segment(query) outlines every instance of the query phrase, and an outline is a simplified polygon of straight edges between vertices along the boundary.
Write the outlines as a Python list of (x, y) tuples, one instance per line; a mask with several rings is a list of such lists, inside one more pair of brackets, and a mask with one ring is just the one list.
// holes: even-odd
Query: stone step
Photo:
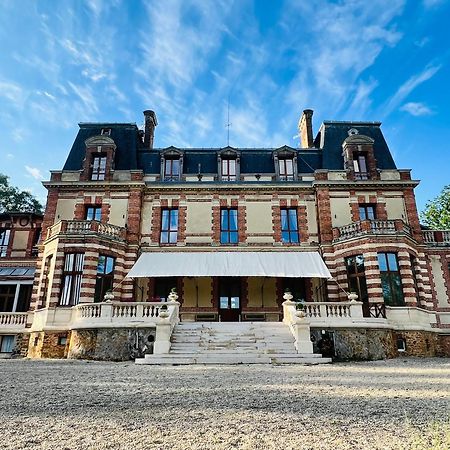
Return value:
[(260, 364), (320, 364), (331, 363), (331, 358), (322, 358), (321, 355), (302, 355), (296, 354), (286, 355), (282, 354), (266, 355), (235, 355), (235, 354), (221, 355), (169, 355), (146, 355), (145, 358), (136, 359), (136, 364), (163, 365), (176, 365), (199, 364)]

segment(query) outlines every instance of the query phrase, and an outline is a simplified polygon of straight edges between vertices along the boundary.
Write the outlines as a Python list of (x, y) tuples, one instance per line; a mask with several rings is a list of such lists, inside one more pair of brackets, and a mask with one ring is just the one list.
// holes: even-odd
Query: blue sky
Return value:
[(370, 0), (312, 1), (216, 0), (152, 1), (124, 0), (56, 1), (0, 0), (0, 171), (10, 176), (12, 183), (31, 191), (42, 200), (46, 194), (39, 181), (49, 178), (49, 170), (61, 168), (77, 132), (79, 122), (96, 121), (133, 122), (142, 125), (144, 109), (155, 109), (159, 118), (155, 146), (226, 146), (227, 101), (230, 97), (230, 144), (235, 147), (298, 145), (296, 125), (301, 112), (305, 108), (314, 109), (314, 132), (323, 120), (379, 120), (399, 168), (413, 168), (413, 178), (423, 180), (416, 193), (420, 209), (450, 181), (450, 68), (450, 0)]

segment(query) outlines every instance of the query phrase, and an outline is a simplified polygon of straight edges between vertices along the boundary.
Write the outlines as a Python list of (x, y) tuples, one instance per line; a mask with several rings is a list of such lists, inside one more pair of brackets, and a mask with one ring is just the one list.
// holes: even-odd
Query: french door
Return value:
[(219, 277), (219, 313), (221, 321), (239, 321), (241, 310), (241, 279), (238, 277)]

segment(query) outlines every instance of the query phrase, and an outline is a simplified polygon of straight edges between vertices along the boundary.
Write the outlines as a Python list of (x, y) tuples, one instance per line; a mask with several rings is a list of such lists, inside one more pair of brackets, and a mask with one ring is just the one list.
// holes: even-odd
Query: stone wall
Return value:
[[(444, 335), (439, 336), (437, 333), (422, 331), (397, 331), (381, 329), (339, 329), (322, 330), (318, 329), (311, 329), (311, 334), (315, 353), (321, 353), (322, 341), (328, 335), (334, 345), (334, 356), (337, 360), (375, 360), (391, 358), (402, 356), (428, 357), (437, 356), (450, 356), (450, 336)], [(406, 349), (403, 351), (397, 351), (397, 339), (404, 339)], [(325, 330), (325, 334), (321, 333)]]
[(450, 357), (450, 335), (439, 335), (439, 355), (442, 356)]
[(68, 353), (71, 331), (51, 332), (46, 331), (44, 332), (36, 332), (30, 333), (28, 348), (28, 357), (33, 358), (55, 358), (57, 359), (66, 358)]
[(439, 355), (439, 336), (437, 333), (422, 331), (397, 331), (395, 334), (396, 339), (403, 338), (406, 342), (406, 350), (400, 353), (405, 356), (418, 356), (422, 357), (427, 356), (435, 356)]
[(30, 336), (29, 333), (23, 333), (16, 335), (14, 348), (13, 349), (11, 355), (12, 358), (25, 357), (27, 356), (28, 350), (29, 340)]
[(145, 328), (133, 329), (122, 328), (118, 329), (105, 329), (73, 330), (72, 332), (69, 349), (67, 357), (71, 359), (89, 359), (98, 360), (121, 361), (131, 360), (152, 352), (155, 335), (155, 329)]

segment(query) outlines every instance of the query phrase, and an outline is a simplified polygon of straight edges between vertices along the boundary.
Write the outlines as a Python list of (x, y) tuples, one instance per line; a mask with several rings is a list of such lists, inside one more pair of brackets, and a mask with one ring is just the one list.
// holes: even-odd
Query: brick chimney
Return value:
[(313, 137), (312, 122), (313, 110), (309, 109), (305, 109), (302, 114), (298, 124), (299, 135), (300, 137), (301, 148), (313, 148)]
[(155, 128), (158, 124), (155, 112), (151, 110), (147, 110), (143, 112), (145, 120), (144, 143), (144, 147), (151, 149), (153, 148), (154, 136), (154, 132)]

